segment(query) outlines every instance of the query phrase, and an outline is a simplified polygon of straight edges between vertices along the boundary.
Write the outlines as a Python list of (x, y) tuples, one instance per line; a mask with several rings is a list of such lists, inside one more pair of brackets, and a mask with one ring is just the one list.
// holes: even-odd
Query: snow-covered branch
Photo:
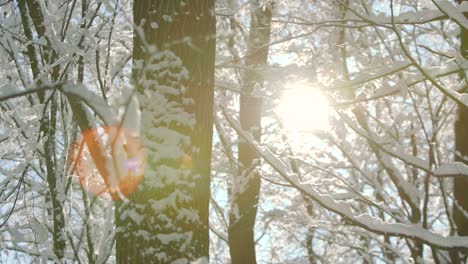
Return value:
[(348, 222), (372, 232), (385, 235), (419, 239), (429, 245), (444, 249), (455, 248), (468, 248), (468, 238), (464, 237), (444, 236), (437, 234), (423, 228), (419, 225), (408, 223), (387, 223), (366, 213), (358, 214), (352, 212), (348, 203), (341, 201), (337, 201), (328, 194), (322, 194), (311, 185), (300, 182), (296, 174), (291, 173), (285, 164), (270, 151), (268, 147), (259, 146), (253, 139), (251, 134), (242, 130), (238, 121), (229, 115), (225, 109), (223, 109), (226, 118), (242, 139), (249, 143), (264, 160), (278, 173), (286, 180), (302, 193), (311, 198), (325, 208), (343, 217)]

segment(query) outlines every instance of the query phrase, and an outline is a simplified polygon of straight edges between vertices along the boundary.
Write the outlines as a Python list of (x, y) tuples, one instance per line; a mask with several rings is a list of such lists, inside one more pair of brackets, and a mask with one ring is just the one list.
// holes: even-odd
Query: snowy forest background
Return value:
[[(0, 0), (0, 262), (11, 263), (320, 263), (466, 263), (468, 252), (468, 31), (468, 0), (298, 0), (290, 1), (268, 0), (146, 0)], [(296, 101), (299, 111), (279, 112), (286, 92), (297, 88), (321, 92), (299, 94)], [(326, 109), (308, 108), (327, 101)], [(326, 127), (314, 126), (325, 119)], [(281, 107), (294, 107), (294, 102)]]

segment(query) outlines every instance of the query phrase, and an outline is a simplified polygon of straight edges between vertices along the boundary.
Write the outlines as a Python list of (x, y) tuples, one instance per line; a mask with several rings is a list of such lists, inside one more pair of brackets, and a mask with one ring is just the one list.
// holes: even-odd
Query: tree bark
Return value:
[[(253, 161), (258, 158), (255, 152), (247, 142), (240, 142), (238, 146), (239, 150), (239, 159), (240, 165), (238, 171), (238, 176), (233, 183), (234, 187), (231, 194), (232, 206), (230, 210), (229, 229), (229, 246), (232, 263), (237, 264), (243, 264), (256, 263), (255, 244), (254, 229), (260, 190), (260, 176), (255, 172), (255, 165)], [(263, 84), (263, 76), (254, 68), (266, 64), (267, 62), (273, 4), (271, 1), (267, 6), (260, 6), (258, 0), (251, 2), (251, 24), (246, 62), (247, 68), (244, 75), (242, 91), (240, 97), (240, 122), (243, 130), (251, 132), (255, 140), (260, 141), (261, 131), (261, 116), (262, 100), (253, 93), (255, 89), (259, 89)]]
[(208, 214), (210, 191), (210, 171), (213, 118), (215, 40), (215, 31), (214, 0), (187, 1), (177, 0), (165, 0), (153, 1), (135, 0), (133, 9), (135, 26), (133, 60), (133, 78), (141, 104), (142, 116), (142, 133), (147, 159), (144, 182), (138, 191), (129, 198), (129, 202), (119, 201), (116, 205), (116, 218), (117, 232), (116, 239), (117, 263), (170, 263), (177, 261), (184, 263), (204, 257), (208, 260), (209, 250), (209, 237)]
[[(466, 215), (468, 212), (468, 193), (466, 189), (468, 185), (468, 179), (461, 177), (455, 177), (453, 183), (454, 199), (453, 210), (453, 219), (459, 236), (468, 236), (468, 219)], [(457, 115), (455, 123), (455, 151), (456, 149), (455, 161), (462, 162), (468, 165), (468, 111), (467, 107), (458, 105)], [(463, 58), (468, 59), (468, 29), (461, 27), (460, 30), (460, 47)], [(465, 263), (468, 251), (457, 252), (451, 252), (452, 261), (458, 263)], [(466, 80), (467, 76), (462, 72), (460, 77)], [(458, 0), (460, 5), (465, 0)], [(468, 13), (465, 13), (465, 17), (468, 17)]]

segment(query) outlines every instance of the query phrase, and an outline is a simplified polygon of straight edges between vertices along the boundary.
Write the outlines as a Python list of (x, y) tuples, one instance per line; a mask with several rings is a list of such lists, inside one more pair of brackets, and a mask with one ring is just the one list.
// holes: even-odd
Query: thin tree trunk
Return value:
[[(256, 170), (253, 161), (258, 158), (255, 152), (247, 142), (240, 142), (238, 146), (239, 148), (239, 161), (241, 165), (238, 172), (238, 176), (235, 180), (231, 195), (232, 207), (230, 210), (229, 243), (230, 252), (232, 263), (237, 264), (243, 264), (256, 263), (254, 229), (260, 190), (260, 176), (252, 171)], [(246, 59), (246, 64), (249, 69), (245, 71), (243, 82), (242, 92), (240, 98), (240, 122), (243, 130), (247, 131), (251, 131), (255, 140), (260, 141), (261, 131), (261, 98), (255, 96), (252, 92), (263, 85), (263, 76), (254, 68), (263, 65), (267, 63), (270, 32), (273, 3), (271, 2), (266, 6), (260, 6), (258, 0), (251, 2), (251, 26), (249, 36), (248, 51), (248, 55)]]
[(175, 0), (144, 1), (135, 0), (133, 9), (136, 28), (134, 35), (133, 70), (133, 78), (140, 98), (142, 114), (142, 131), (147, 160), (144, 182), (139, 190), (131, 196), (129, 202), (118, 201), (116, 205), (116, 251), (118, 263), (170, 263), (176, 261), (183, 263), (201, 258), (209, 258), (209, 239), (208, 212), (210, 192), (210, 170), (213, 122), (215, 31), (214, 0), (187, 1)]
[[(453, 184), (454, 196), (453, 215), (454, 223), (455, 223), (458, 235), (463, 236), (468, 236), (468, 217), (466, 216), (468, 213), (468, 192), (466, 191), (468, 184), (468, 179), (461, 177), (455, 177)], [(456, 149), (455, 161), (462, 162), (468, 165), (468, 108), (463, 106), (458, 106), (457, 116), (455, 123), (455, 151)], [(468, 59), (468, 29), (461, 27), (460, 39), (461, 43), (461, 54), (463, 58)], [(451, 252), (452, 261), (458, 263), (465, 263), (467, 256), (467, 250), (462, 252)], [(460, 77), (466, 80), (467, 76), (462, 72)], [(458, 0), (460, 5), (465, 0)], [(468, 13), (465, 13), (465, 17), (468, 17)]]
[[(60, 192), (63, 192), (56, 166), (55, 140), (57, 105), (56, 99), (52, 93), (50, 100), (50, 111), (46, 112), (44, 116), (41, 120), (40, 129), (42, 134), (48, 136), (44, 146), (45, 154), (45, 160), (47, 180), (52, 208), (51, 212), (53, 221), (52, 233), (53, 241), (53, 251), (58, 260), (62, 261), (65, 255), (66, 246), (65, 235), (65, 220), (63, 210), (63, 202), (59, 198)], [(51, 65), (55, 56), (55, 51), (51, 48), (49, 38), (45, 35), (46, 31), (44, 23), (44, 19), (40, 5), (36, 0), (18, 1), (18, 6), (21, 14), (23, 29), (27, 38), (33, 43), (33, 38), (32, 25), (36, 30), (38, 38), (45, 37), (49, 43), (49, 47), (44, 47), (42, 54), (44, 62)], [(38, 53), (32, 44), (28, 44), (27, 49), (28, 58), (30, 62), (33, 78), (37, 85), (41, 85), (42, 81), (40, 77), (39, 64), (40, 66)], [(57, 81), (59, 74), (60, 66), (56, 65), (49, 74), (52, 81)], [(45, 103), (45, 92), (38, 92), (39, 103)]]

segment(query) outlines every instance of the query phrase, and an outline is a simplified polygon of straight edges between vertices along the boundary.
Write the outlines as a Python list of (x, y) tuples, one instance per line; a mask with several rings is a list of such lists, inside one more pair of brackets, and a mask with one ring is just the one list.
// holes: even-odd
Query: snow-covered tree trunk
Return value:
[(140, 189), (127, 200), (118, 202), (116, 212), (117, 234), (116, 239), (117, 263), (185, 263), (202, 258), (208, 259), (209, 240), (208, 212), (210, 192), (210, 169), (213, 116), (215, 38), (214, 0), (190, 1), (172, 0), (150, 1), (136, 0), (134, 4), (134, 24), (133, 79), (139, 96), (142, 113), (142, 135), (147, 158), (144, 182)]
[[(256, 262), (254, 229), (260, 192), (260, 176), (256, 171), (256, 165), (253, 161), (258, 158), (255, 152), (247, 142), (241, 140), (238, 146), (239, 150), (238, 158), (240, 163), (238, 170), (238, 176), (234, 178), (233, 186), (230, 199), (232, 205), (230, 209), (229, 230), (229, 246), (232, 263), (246, 264)], [(267, 63), (273, 3), (274, 2), (270, 2), (266, 5), (261, 5), (259, 0), (251, 1), (251, 15), (249, 39), (246, 61), (247, 70), (245, 72), (243, 78), (243, 84), (240, 99), (240, 121), (243, 130), (252, 132), (255, 140), (260, 141), (261, 131), (262, 100), (259, 96), (259, 90), (263, 84), (263, 79), (262, 75), (257, 68)]]

